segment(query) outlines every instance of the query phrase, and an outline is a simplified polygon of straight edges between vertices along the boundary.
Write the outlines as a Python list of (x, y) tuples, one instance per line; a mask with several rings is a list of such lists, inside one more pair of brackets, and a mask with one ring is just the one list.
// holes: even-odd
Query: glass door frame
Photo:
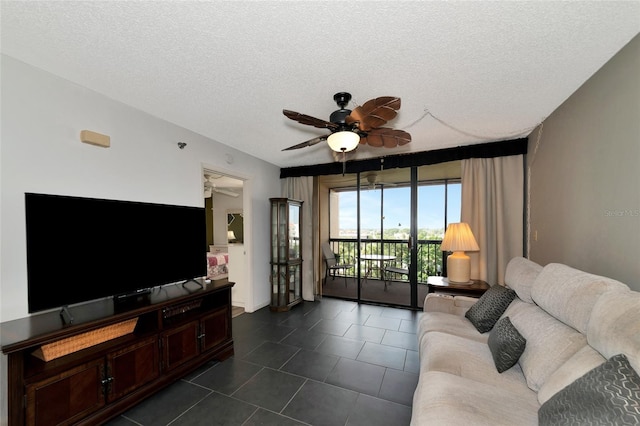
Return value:
[[(373, 181), (367, 178), (371, 171), (355, 172), (346, 176), (328, 175), (320, 181), (320, 187), (327, 190), (326, 219), (321, 219), (320, 232), (322, 237), (332, 242), (337, 254), (348, 263), (354, 264), (355, 268), (344, 272), (354, 284), (326, 292), (322, 289), (320, 294), (365, 303), (382, 304), (421, 310), (427, 291), (426, 276), (446, 274), (445, 254), (438, 252), (438, 246), (444, 234), (448, 221), (459, 221), (455, 215), (460, 206), (457, 198), (460, 194), (459, 188), (453, 193), (450, 189), (451, 184), (461, 185), (459, 161), (440, 165), (417, 166), (377, 171), (379, 182), (384, 185), (382, 195), (378, 194), (372, 200), (367, 194), (367, 187), (371, 188)], [(363, 253), (382, 253), (393, 255), (398, 254), (395, 266), (409, 270), (407, 275), (393, 275), (392, 285), (399, 281), (405, 287), (402, 296), (385, 299), (385, 293), (367, 294), (367, 288), (362, 287), (365, 273), (360, 267), (359, 259)], [(373, 216), (381, 213), (387, 215), (386, 220), (378, 221), (377, 215), (372, 221), (366, 221), (368, 211)], [(389, 209), (396, 206), (409, 210), (395, 214)], [(405, 188), (398, 198), (389, 191), (395, 191), (396, 187)], [(400, 226), (392, 233), (396, 221), (409, 226)], [(353, 194), (346, 197), (343, 205), (342, 191)], [(433, 185), (443, 189), (434, 191), (429, 188)], [(374, 270), (373, 277), (382, 279)], [(458, 195), (453, 200), (450, 194)], [(371, 230), (369, 239), (366, 233)], [(453, 211), (454, 217), (448, 217)], [(384, 248), (375, 247), (383, 244)]]
[[(418, 169), (415, 165), (407, 168), (409, 173), (410, 190), (409, 195), (410, 212), (409, 217), (410, 224), (409, 229), (409, 272), (408, 276), (409, 292), (409, 300), (405, 303), (398, 304), (393, 302), (393, 305), (414, 309), (418, 309), (418, 299), (417, 264), (418, 252), (417, 237), (418, 233), (417, 226), (417, 207)], [(361, 196), (362, 192), (362, 182), (367, 172), (358, 172), (356, 185), (357, 215), (356, 257), (360, 259), (362, 255), (361, 250), (363, 242), (362, 235), (362, 200)], [(384, 256), (384, 224), (385, 190), (384, 185), (382, 185), (380, 195), (380, 221), (379, 225), (380, 235), (380, 246)], [(363, 299), (362, 290), (363, 279), (360, 266), (358, 267), (356, 276), (357, 290), (356, 302), (373, 303), (386, 303), (382, 300), (377, 300)], [(381, 274), (380, 278), (384, 278)]]

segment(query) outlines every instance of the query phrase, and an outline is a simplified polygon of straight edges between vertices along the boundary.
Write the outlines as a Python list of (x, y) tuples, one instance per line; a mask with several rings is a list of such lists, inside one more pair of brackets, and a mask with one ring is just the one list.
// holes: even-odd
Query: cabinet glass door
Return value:
[(285, 262), (287, 259), (287, 242), (286, 238), (287, 234), (287, 203), (280, 203), (278, 210), (278, 216), (277, 220), (278, 226), (278, 234), (277, 238), (279, 243), (278, 252), (278, 262)]
[(300, 259), (300, 206), (296, 205), (289, 205), (289, 224), (288, 222), (289, 229), (289, 260)]
[(301, 269), (302, 261), (301, 236), (301, 206), (302, 202), (285, 198), (271, 198), (271, 277), (271, 309), (277, 311), (287, 311), (294, 305), (302, 301), (301, 289), (302, 283)]
[(301, 264), (290, 265), (289, 278), (289, 303), (299, 299), (302, 297), (301, 292), (301, 282), (300, 278), (301, 272)]
[(279, 204), (273, 202), (271, 210), (271, 263), (278, 263), (278, 244), (279, 240), (278, 235), (279, 224), (278, 220)]

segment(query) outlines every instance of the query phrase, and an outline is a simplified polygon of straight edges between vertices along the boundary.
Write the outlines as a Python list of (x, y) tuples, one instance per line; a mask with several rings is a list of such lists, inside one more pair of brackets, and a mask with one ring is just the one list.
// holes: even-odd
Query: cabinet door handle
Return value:
[(196, 337), (199, 339), (200, 339), (204, 338), (206, 334), (204, 333), (201, 334)]
[(103, 393), (106, 399), (107, 398), (108, 398), (111, 392), (111, 384), (114, 379), (112, 376), (106, 378), (101, 381)]

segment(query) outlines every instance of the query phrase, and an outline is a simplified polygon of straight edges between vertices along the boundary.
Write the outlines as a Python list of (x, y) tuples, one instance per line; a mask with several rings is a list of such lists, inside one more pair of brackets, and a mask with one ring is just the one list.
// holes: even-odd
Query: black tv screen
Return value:
[(204, 208), (30, 193), (25, 193), (28, 291), (28, 308), (30, 313), (106, 297), (131, 293), (170, 283), (206, 276), (206, 231)]

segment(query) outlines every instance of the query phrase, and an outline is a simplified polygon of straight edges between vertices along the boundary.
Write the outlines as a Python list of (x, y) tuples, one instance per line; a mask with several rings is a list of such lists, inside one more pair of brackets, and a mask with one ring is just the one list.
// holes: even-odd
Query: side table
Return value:
[(451, 283), (445, 280), (444, 277), (438, 276), (429, 276), (427, 280), (428, 290), (429, 293), (443, 292), (446, 293), (467, 295), (474, 296), (481, 296), (484, 292), (490, 288), (487, 282), (480, 280), (472, 280), (473, 284), (461, 284)]

